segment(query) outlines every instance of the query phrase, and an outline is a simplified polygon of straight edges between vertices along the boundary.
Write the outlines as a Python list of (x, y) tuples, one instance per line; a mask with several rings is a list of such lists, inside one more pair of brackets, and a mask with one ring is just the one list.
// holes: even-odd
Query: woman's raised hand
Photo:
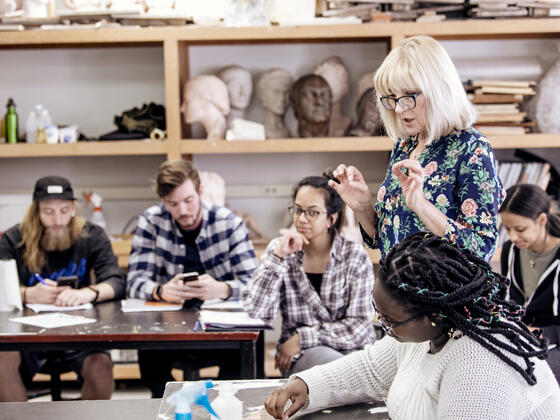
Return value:
[(394, 164), (391, 169), (393, 174), (395, 175), (401, 186), (407, 205), (412, 211), (417, 212), (419, 208), (426, 200), (424, 196), (423, 189), (425, 170), (417, 160), (410, 159), (406, 159)]
[(361, 212), (368, 211), (372, 206), (371, 202), (372, 196), (367, 184), (362, 174), (356, 167), (341, 164), (333, 171), (333, 175), (340, 183), (330, 180), (328, 183), (340, 196), (347, 205), (355, 212)]

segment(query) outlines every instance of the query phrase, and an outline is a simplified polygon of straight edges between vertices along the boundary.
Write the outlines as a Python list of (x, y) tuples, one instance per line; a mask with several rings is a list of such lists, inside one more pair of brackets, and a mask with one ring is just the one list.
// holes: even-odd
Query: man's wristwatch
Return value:
[(155, 296), (157, 300), (163, 300), (162, 296), (163, 288), (161, 284), (158, 284), (155, 289), (154, 296)]

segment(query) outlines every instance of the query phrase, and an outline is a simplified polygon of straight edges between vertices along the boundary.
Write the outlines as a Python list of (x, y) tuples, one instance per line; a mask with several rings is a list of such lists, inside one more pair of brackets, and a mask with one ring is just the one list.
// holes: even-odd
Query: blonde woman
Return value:
[(348, 206), (354, 210), (362, 229), (364, 240), (369, 246), (379, 248), (383, 258), (393, 246), (418, 231), (429, 231), (473, 252), (488, 261), (494, 253), (498, 234), (496, 226), (498, 210), (504, 198), (503, 188), (497, 174), (494, 153), (488, 140), (477, 130), (471, 126), (475, 118), (475, 112), (468, 99), (453, 63), (443, 47), (430, 36), (417, 36), (403, 40), (386, 58), (375, 74), (374, 80), (378, 106), (387, 133), (395, 143), (384, 180), (377, 194), (377, 203), (372, 205), (371, 194), (363, 176), (357, 168), (341, 164), (333, 173), (340, 183), (331, 180), (329, 184), (339, 193)]

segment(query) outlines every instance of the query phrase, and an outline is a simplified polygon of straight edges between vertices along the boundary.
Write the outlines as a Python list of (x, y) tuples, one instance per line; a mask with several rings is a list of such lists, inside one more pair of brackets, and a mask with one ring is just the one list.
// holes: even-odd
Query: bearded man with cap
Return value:
[[(125, 276), (119, 267), (107, 235), (101, 227), (87, 222), (77, 215), (77, 205), (70, 182), (63, 177), (47, 176), (37, 180), (33, 194), (33, 200), (21, 223), (7, 230), (0, 238), (0, 259), (14, 259), (17, 265), (22, 302), (51, 304), (61, 306), (70, 306), (97, 302), (124, 297), (126, 286)], [(33, 377), (48, 361), (62, 362), (77, 373), (82, 383), (82, 399), (110, 399), (113, 389), (112, 364), (109, 354), (98, 350), (88, 350), (0, 352), (0, 401), (27, 401), (26, 386), (30, 384)], [(58, 286), (57, 279), (64, 276), (77, 276), (77, 288), (73, 289), (68, 286)], [(90, 274), (93, 270), (96, 281), (92, 286)]]

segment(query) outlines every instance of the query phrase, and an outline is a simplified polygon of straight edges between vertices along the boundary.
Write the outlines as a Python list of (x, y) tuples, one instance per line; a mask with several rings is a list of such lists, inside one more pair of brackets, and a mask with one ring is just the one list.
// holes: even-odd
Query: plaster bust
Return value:
[(291, 96), (291, 103), (294, 109), (295, 115), (298, 121), (298, 132), (300, 137), (324, 137), (328, 136), (329, 130), (329, 120), (331, 112), (332, 93), (328, 84), (324, 78), (318, 75), (310, 74), (301, 77), (297, 80), (292, 89)]
[(106, 0), (65, 0), (65, 5), (70, 9), (81, 10), (85, 9), (89, 10), (94, 9), (104, 10), (108, 1)]
[(332, 92), (332, 105), (329, 132), (329, 136), (338, 137), (343, 136), (346, 132), (351, 122), (351, 118), (342, 114), (341, 109), (341, 99), (348, 93), (350, 86), (350, 76), (347, 68), (339, 57), (334, 56), (325, 60), (315, 69), (314, 74), (321, 76), (326, 80), (329, 85)]
[(290, 104), (290, 94), (294, 81), (290, 73), (283, 69), (275, 68), (266, 71), (261, 75), (256, 85), (256, 91), (257, 97), (263, 109), (264, 115), (264, 124), (267, 138), (286, 138), (290, 137), (290, 133), (285, 124), (284, 117)]
[(230, 107), (230, 112), (227, 118), (227, 125), (231, 127), (231, 121), (236, 118), (244, 119), (245, 111), (250, 102), (253, 88), (251, 74), (247, 69), (237, 65), (231, 65), (221, 69), (216, 75), (226, 84), (229, 95)]
[(212, 75), (199, 75), (187, 81), (184, 88), (183, 101), (181, 108), (184, 117), (184, 121), (188, 124), (196, 122), (200, 122), (203, 126), (207, 134), (207, 139), (223, 139), (226, 131), (226, 116), (230, 111), (228, 91), (224, 82), (216, 76)]
[(369, 88), (361, 96), (356, 106), (357, 120), (355, 124), (349, 132), (349, 136), (371, 136), (379, 134), (379, 130), (382, 125), (380, 114), (378, 109), (375, 95), (375, 91), (373, 88)]
[(363, 94), (367, 89), (374, 88), (374, 78), (375, 72), (369, 72), (365, 74), (359, 79), (359, 80), (357, 84), (356, 91), (356, 98), (361, 98)]

